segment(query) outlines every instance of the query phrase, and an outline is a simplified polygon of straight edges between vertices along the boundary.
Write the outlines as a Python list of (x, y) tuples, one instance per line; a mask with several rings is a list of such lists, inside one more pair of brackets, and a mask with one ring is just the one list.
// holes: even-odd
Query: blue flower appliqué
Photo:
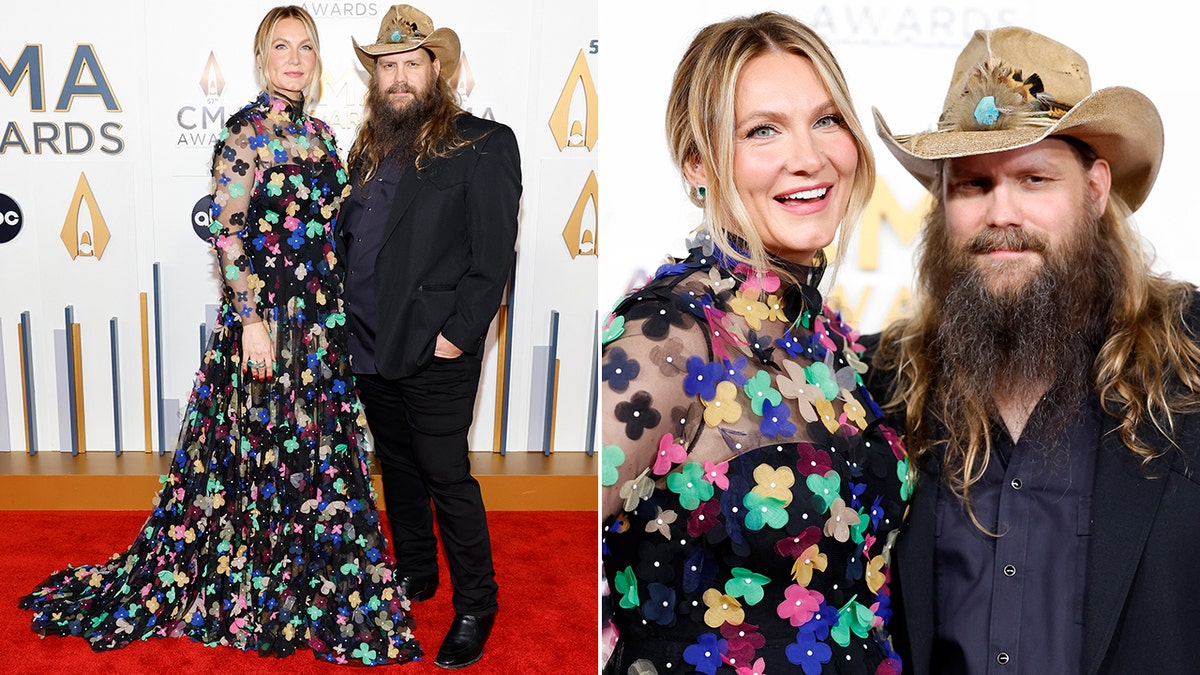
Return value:
[(698, 672), (708, 675), (714, 675), (722, 663), (721, 655), (727, 647), (727, 640), (717, 638), (713, 633), (704, 633), (699, 636), (697, 643), (689, 646), (684, 651), (684, 660), (695, 667)]
[(602, 378), (614, 392), (623, 392), (628, 388), (630, 380), (636, 378), (640, 372), (640, 363), (636, 360), (630, 359), (624, 349), (615, 346), (611, 351), (607, 361), (602, 368)]

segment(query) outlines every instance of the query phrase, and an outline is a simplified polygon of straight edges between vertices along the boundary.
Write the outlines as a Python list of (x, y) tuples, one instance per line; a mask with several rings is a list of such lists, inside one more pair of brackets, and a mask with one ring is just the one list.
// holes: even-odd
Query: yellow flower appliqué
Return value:
[(885, 563), (884, 558), (882, 555), (873, 557), (866, 566), (865, 576), (865, 580), (871, 592), (876, 593), (883, 586), (885, 579), (882, 570)]
[(748, 325), (755, 330), (761, 329), (762, 321), (770, 317), (770, 308), (755, 297), (750, 297), (739, 290), (739, 294), (729, 303), (733, 312), (744, 317)]
[(830, 433), (835, 433), (839, 430), (840, 426), (831, 402), (821, 398), (817, 398), (814, 402), (814, 408), (820, 420)]
[(708, 609), (705, 613), (704, 618), (706, 625), (716, 629), (726, 622), (732, 625), (739, 625), (744, 622), (745, 613), (740, 603), (734, 597), (721, 593), (718, 589), (711, 588), (706, 590), (702, 597)]
[(736, 422), (742, 416), (742, 406), (735, 400), (739, 389), (733, 382), (723, 381), (717, 385), (715, 397), (711, 400), (702, 400), (705, 407), (704, 418), (707, 425), (711, 427), (718, 426), (721, 422), (731, 423)]
[(769, 312), (767, 319), (769, 321), (786, 321), (787, 319), (784, 309), (782, 299), (771, 293), (766, 302)]
[(843, 412), (848, 421), (852, 422), (861, 429), (865, 429), (867, 425), (865, 415), (865, 411), (861, 404), (856, 400), (850, 391), (843, 389), (840, 393), (840, 397), (843, 402)]
[(751, 491), (760, 495), (777, 499), (781, 501), (785, 507), (791, 503), (793, 495), (791, 489), (795, 481), (794, 473), (790, 467), (784, 466), (774, 470), (768, 464), (760, 464), (755, 468), (753, 475), (757, 484)]
[(813, 544), (801, 554), (792, 567), (792, 576), (796, 583), (806, 588), (811, 581), (814, 571), (823, 571), (827, 569), (828, 561), (826, 554), (820, 552), (818, 544)]

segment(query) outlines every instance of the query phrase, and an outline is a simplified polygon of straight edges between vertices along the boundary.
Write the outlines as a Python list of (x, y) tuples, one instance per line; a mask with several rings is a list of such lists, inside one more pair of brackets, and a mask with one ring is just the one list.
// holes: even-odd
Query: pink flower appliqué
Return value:
[(904, 442), (899, 436), (895, 430), (888, 426), (884, 425), (880, 425), (879, 429), (891, 447), (894, 457), (898, 460), (904, 459), (906, 452)]
[(785, 600), (777, 606), (778, 617), (789, 620), (793, 627), (798, 627), (806, 623), (815, 615), (824, 599), (823, 595), (816, 591), (812, 591), (799, 585), (790, 585), (785, 590)]
[(687, 456), (686, 451), (682, 444), (676, 443), (673, 434), (667, 433), (662, 436), (659, 442), (658, 451), (652, 471), (655, 475), (664, 475), (669, 472), (673, 465), (683, 462)]
[(821, 345), (832, 351), (836, 351), (837, 347), (834, 341), (829, 337), (823, 321), (819, 320), (814, 322), (814, 333), (818, 338)]
[(728, 465), (727, 461), (716, 464), (706, 461), (703, 465), (704, 474), (703, 478), (710, 483), (724, 490), (728, 489), (729, 485), (729, 481), (727, 475)]
[(778, 276), (769, 270), (763, 271), (754, 270), (750, 266), (740, 262), (734, 269), (735, 274), (742, 276), (745, 280), (740, 291), (755, 298), (762, 290), (772, 294), (780, 288), (781, 282)]
[(720, 359), (734, 359), (748, 344), (745, 339), (731, 328), (726, 318), (725, 313), (708, 305), (704, 305), (704, 312), (710, 326), (712, 334), (712, 347), (714, 356)]

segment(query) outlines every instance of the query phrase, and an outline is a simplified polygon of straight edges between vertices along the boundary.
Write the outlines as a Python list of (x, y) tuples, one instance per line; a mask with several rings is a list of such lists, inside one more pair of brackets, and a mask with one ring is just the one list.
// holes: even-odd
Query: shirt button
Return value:
[(1007, 664), (1010, 660), (1010, 656), (1005, 652), (1001, 652), (997, 655), (996, 659), (999, 664), (1003, 665)]
[(1022, 481), (1018, 478), (1013, 478), (1010, 484), (1014, 490), (1019, 490), (1022, 486)]
[(1002, 569), (1005, 576), (1011, 577), (1015, 575), (1016, 571), (1015, 566), (1011, 565), (1007, 565)]

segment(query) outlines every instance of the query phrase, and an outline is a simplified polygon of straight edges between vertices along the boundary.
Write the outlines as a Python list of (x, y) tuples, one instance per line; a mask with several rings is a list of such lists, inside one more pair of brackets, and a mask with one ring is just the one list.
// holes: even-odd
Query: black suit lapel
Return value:
[(415, 166), (407, 165), (397, 185), (392, 205), (387, 218), (387, 229), (380, 243), (381, 250), (392, 235), (417, 194), (422, 188), (423, 182)]
[[(1097, 672), (1107, 651), (1136, 571), (1167, 482), (1165, 474), (1153, 479), (1145, 478), (1138, 458), (1124, 446), (1116, 429), (1116, 420), (1106, 415), (1097, 461), (1092, 503), (1092, 535), (1088, 555), (1084, 604), (1083, 665), (1089, 675)], [(1163, 462), (1153, 462), (1151, 466), (1160, 470), (1154, 474), (1164, 473)]]

